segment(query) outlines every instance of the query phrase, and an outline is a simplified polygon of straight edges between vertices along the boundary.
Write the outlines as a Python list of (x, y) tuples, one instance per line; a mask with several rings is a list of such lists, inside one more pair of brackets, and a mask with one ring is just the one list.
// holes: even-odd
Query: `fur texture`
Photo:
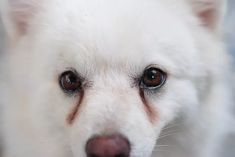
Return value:
[[(224, 6), (221, 0), (92, 0), (71, 0), (67, 3), (63, 0), (1, 0), (1, 8), (5, 26), (7, 30), (9, 47), (6, 56), (6, 61), (3, 72), (7, 78), (2, 86), (1, 94), (3, 102), (1, 118), (3, 123), (2, 128), (4, 144), (4, 157), (85, 157), (85, 146), (88, 139), (95, 135), (119, 133), (127, 137), (131, 144), (131, 157), (166, 157), (216, 157), (219, 143), (225, 132), (229, 121), (229, 107), (232, 101), (232, 95), (230, 89), (230, 61), (220, 38), (220, 22), (223, 15)], [(154, 65), (167, 73), (167, 79), (165, 85), (157, 91), (145, 90), (144, 96), (155, 118), (150, 117), (147, 111), (139, 93), (139, 86), (136, 82), (148, 65)], [(83, 95), (72, 96), (64, 93), (59, 86), (58, 79), (62, 72), (74, 68), (85, 80), (87, 85)], [(78, 103), (82, 99), (78, 112), (72, 124), (68, 124), (67, 117)]]

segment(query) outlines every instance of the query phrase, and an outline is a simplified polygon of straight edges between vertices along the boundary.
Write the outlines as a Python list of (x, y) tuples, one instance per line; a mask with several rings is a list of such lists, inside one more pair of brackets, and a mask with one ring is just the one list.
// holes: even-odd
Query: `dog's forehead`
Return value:
[[(132, 49), (134, 47), (149, 46), (148, 43), (153, 46), (153, 42), (159, 44), (179, 45), (179, 39), (189, 41), (188, 33), (189, 33), (184, 20), (173, 13), (160, 2), (152, 3), (144, 3), (144, 1), (138, 0), (132, 4), (132, 0), (126, 1), (127, 3), (122, 0), (119, 2), (114, 1), (108, 2), (110, 1), (92, 2), (88, 1), (83, 4), (83, 0), (79, 0), (76, 4), (74, 0), (70, 5), (62, 9), (59, 7), (53, 10), (50, 9), (45, 15), (48, 21), (43, 23), (48, 23), (49, 28), (52, 33), (55, 32), (56, 38), (66, 39), (70, 42), (81, 43), (91, 44), (88, 46), (93, 46), (101, 49), (105, 46), (105, 50), (100, 50), (107, 53), (110, 47), (110, 49), (116, 48), (119, 53), (121, 53), (122, 48), (125, 47)], [(126, 5), (134, 5), (133, 7), (125, 6)], [(188, 42), (184, 45), (190, 44)]]
[(115, 2), (104, 1), (98, 2), (85, 2), (81, 1), (73, 1), (62, 9), (59, 7), (49, 11), (45, 14), (48, 24), (47, 33), (54, 37), (56, 42), (61, 41), (65, 47), (66, 54), (75, 56), (70, 59), (76, 61), (76, 55), (78, 62), (86, 63), (90, 62), (94, 63), (99, 62), (105, 65), (104, 63), (111, 64), (119, 64), (126, 65), (126, 63), (144, 66), (154, 63), (159, 64), (177, 65), (180, 67), (181, 63), (188, 67), (195, 53), (194, 44), (190, 32), (182, 18), (172, 13), (160, 3), (149, 1), (153, 3), (144, 3), (140, 0), (136, 1), (133, 7), (125, 7), (133, 1), (123, 2), (125, 1)]

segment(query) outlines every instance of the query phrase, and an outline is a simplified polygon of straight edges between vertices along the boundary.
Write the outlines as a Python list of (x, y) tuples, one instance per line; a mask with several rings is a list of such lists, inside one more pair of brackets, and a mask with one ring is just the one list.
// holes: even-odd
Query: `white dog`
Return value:
[(229, 118), (228, 107), (231, 103), (230, 82), (230, 62), (221, 42), (220, 23), (224, 13), (225, 2), (221, 0), (68, 0), (1, 0), (1, 11), (8, 38), (8, 48), (5, 60), (6, 62), (2, 75), (5, 79), (1, 88), (1, 94), (3, 102), (3, 109), (1, 114), (3, 142), (3, 157), (151, 157), (215, 157), (218, 153), (218, 145), (225, 132)]

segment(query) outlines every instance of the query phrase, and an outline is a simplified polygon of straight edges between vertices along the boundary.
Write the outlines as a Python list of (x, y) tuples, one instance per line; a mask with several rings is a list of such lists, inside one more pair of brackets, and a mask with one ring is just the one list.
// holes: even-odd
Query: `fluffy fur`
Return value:
[[(220, 22), (223, 15), (224, 6), (221, 0), (78, 0), (71, 0), (67, 2), (63, 0), (1, 0), (1, 7), (3, 19), (8, 36), (9, 47), (7, 51), (3, 73), (7, 78), (2, 86), (1, 94), (3, 102), (1, 118), (3, 122), (2, 129), (4, 149), (4, 157), (85, 157), (85, 146), (88, 139), (97, 134), (110, 134), (119, 133), (127, 137), (131, 144), (131, 157), (156, 157), (216, 157), (218, 153), (218, 145), (226, 130), (229, 117), (228, 108), (232, 101), (232, 95), (230, 89), (230, 64), (229, 57), (224, 50), (220, 37)], [(72, 67), (83, 76), (89, 85), (84, 91), (84, 97), (78, 113), (72, 125), (65, 121), (68, 115), (81, 98), (77, 96), (69, 96), (62, 91), (58, 82), (58, 78), (62, 72)], [(154, 65), (167, 72), (168, 76), (165, 85), (157, 91), (145, 91), (144, 96), (157, 116), (151, 121), (139, 94), (139, 88), (134, 78), (138, 78), (148, 65)]]

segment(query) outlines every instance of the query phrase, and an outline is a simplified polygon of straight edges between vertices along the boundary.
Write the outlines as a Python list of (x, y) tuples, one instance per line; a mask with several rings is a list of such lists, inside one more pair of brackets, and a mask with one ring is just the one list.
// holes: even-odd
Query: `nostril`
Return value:
[(92, 138), (87, 142), (86, 147), (86, 151), (87, 157), (129, 157), (130, 151), (130, 144), (128, 140), (124, 137), (120, 135), (111, 135), (109, 136), (97, 136)]

